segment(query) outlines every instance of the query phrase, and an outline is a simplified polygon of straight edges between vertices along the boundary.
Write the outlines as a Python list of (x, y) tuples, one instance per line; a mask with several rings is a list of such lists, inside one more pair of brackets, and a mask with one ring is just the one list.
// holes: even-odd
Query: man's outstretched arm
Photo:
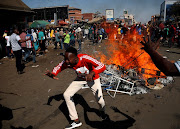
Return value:
[(160, 39), (155, 43), (151, 42), (148, 37), (148, 41), (147, 42), (144, 36), (144, 41), (141, 41), (141, 43), (144, 47), (143, 48), (150, 56), (152, 60), (158, 69), (164, 73), (165, 75), (170, 76), (180, 76), (180, 73), (177, 68), (175, 64), (162, 57), (156, 50), (157, 46), (159, 45)]
[(59, 78), (56, 77), (58, 73), (65, 69), (66, 67), (67, 69), (67, 64), (66, 66), (65, 61), (63, 61), (60, 63), (55, 67), (54, 68), (52, 71), (53, 72), (46, 71), (45, 75), (46, 75), (54, 79), (58, 80)]

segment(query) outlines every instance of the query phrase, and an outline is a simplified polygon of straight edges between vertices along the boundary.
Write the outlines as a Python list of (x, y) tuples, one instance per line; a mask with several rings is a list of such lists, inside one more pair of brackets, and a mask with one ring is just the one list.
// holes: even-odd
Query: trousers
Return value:
[(23, 66), (21, 62), (22, 58), (22, 50), (17, 50), (19, 51), (13, 51), (14, 54), (16, 59), (16, 63), (17, 73), (19, 71), (23, 71)]
[(83, 85), (87, 84), (90, 88), (92, 92), (95, 97), (98, 104), (99, 104), (100, 110), (104, 108), (105, 104), (105, 100), (104, 102), (101, 86), (100, 80), (99, 78), (93, 81), (88, 82), (84, 81), (73, 81), (66, 90), (63, 95), (67, 105), (69, 111), (69, 115), (71, 119), (71, 120), (75, 120), (78, 119), (78, 115), (76, 110), (75, 105), (73, 101), (73, 97), (75, 93), (79, 91), (83, 86)]

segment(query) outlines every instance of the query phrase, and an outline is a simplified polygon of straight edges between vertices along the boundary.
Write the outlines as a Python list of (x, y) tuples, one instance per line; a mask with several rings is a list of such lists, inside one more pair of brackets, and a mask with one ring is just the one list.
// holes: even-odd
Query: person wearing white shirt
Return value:
[(24, 67), (22, 63), (21, 64), (22, 56), (22, 52), (21, 43), (29, 40), (30, 39), (22, 40), (21, 39), (19, 35), (19, 32), (17, 28), (16, 29), (15, 27), (14, 32), (10, 37), (10, 41), (12, 48), (14, 54), (16, 58), (16, 66), (18, 74), (22, 74), (23, 72)]
[(11, 52), (11, 48), (9, 40), (10, 38), (9, 34), (6, 35), (8, 36), (5, 36), (6, 41), (7, 45), (6, 43), (7, 56), (10, 58), (12, 56), (13, 56)]
[(35, 43), (37, 40), (37, 35), (32, 28), (31, 32), (32, 30), (33, 42)]
[(87, 41), (88, 38), (89, 30), (86, 28), (84, 31), (85, 37)]

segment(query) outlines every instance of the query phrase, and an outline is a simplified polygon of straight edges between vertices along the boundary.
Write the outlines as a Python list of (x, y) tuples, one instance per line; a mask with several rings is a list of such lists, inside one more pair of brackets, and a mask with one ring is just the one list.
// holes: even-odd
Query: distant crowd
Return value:
[(51, 44), (55, 45), (54, 46), (54, 49), (62, 49), (67, 50), (70, 46), (75, 47), (76, 42), (77, 43), (79, 53), (81, 50), (81, 45), (83, 40), (91, 40), (94, 44), (103, 41), (101, 40), (105, 38), (105, 32), (103, 28), (96, 28), (96, 25), (92, 25), (94, 26), (91, 26), (72, 28), (71, 29), (67, 28), (60, 27), (47, 29), (42, 28), (38, 28), (22, 29), (14, 28), (13, 31), (7, 30), (5, 30), (3, 36), (2, 35), (1, 46), (2, 46), (4, 50), (3, 54), (4, 58), (12, 58), (16, 57), (16, 64), (17, 70), (19, 74), (23, 73), (23, 64), (28, 63), (31, 55), (34, 63), (36, 63), (36, 56), (40, 55), (44, 55), (47, 51), (47, 47)]
[[(83, 41), (88, 40), (92, 41), (92, 45), (99, 43), (101, 43), (103, 39), (110, 39), (111, 34), (113, 34), (113, 38), (116, 40), (127, 38), (129, 34), (146, 35), (150, 36), (151, 41), (155, 42), (161, 37), (163, 37), (161, 42), (165, 46), (171, 47), (177, 43), (177, 47), (180, 47), (180, 31), (179, 27), (180, 23), (173, 24), (171, 23), (166, 23), (148, 22), (147, 24), (143, 25), (140, 23), (129, 26), (123, 25), (122, 24), (108, 23), (94, 24), (86, 26), (80, 26), (72, 28), (67, 28), (59, 27), (47, 29), (41, 28), (19, 29), (15, 28), (12, 32), (12, 30), (5, 30), (2, 36), (1, 45), (3, 49), (3, 56), (6, 58), (13, 58), (18, 56), (18, 61), (16, 67), (21, 65), (20, 61), (27, 63), (30, 56), (31, 55), (34, 63), (36, 63), (36, 56), (45, 54), (49, 45), (52, 44), (54, 45), (54, 49), (62, 49), (67, 50), (70, 46), (77, 47), (79, 52), (82, 50), (81, 45)], [(16, 71), (23, 71), (21, 69)], [(17, 53), (16, 51), (22, 51)]]
[(165, 46), (171, 47), (176, 45), (174, 44), (177, 43), (177, 47), (179, 47), (180, 49), (180, 27), (179, 29), (180, 23), (165, 23), (161, 22), (157, 23), (158, 22), (153, 22), (149, 21), (148, 24), (143, 25), (140, 23), (135, 25), (129, 26), (124, 26), (120, 25), (117, 27), (115, 28), (119, 28), (117, 30), (117, 34), (116, 38), (122, 37), (127, 35), (130, 34), (136, 34), (144, 36), (149, 35), (151, 40), (152, 41), (154, 42), (161, 37), (163, 38), (161, 42)]

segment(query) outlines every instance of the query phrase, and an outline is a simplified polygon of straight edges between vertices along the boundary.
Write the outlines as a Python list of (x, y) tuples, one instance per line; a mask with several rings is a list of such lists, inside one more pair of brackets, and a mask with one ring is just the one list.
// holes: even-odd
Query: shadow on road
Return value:
[(11, 120), (13, 118), (13, 114), (11, 109), (3, 106), (0, 104), (0, 129), (2, 128), (2, 120)]
[[(16, 109), (12, 109), (2, 106), (0, 103), (0, 129), (2, 129), (2, 121), (5, 120), (9, 120), (13, 119), (13, 114), (12, 110), (15, 110), (20, 109), (25, 107), (18, 108)], [(34, 127), (31, 126), (26, 127), (28, 128), (18, 127), (17, 127), (11, 126), (11, 129), (31, 129)]]
[(87, 124), (91, 126), (92, 128), (105, 129), (126, 129), (132, 126), (133, 126), (133, 124), (135, 121), (133, 118), (127, 115), (120, 111), (115, 107), (111, 107), (111, 109), (112, 109), (117, 113), (119, 113), (127, 118), (126, 120), (117, 121), (113, 121), (109, 119), (108, 120), (98, 121), (93, 121), (89, 120), (87, 113), (86, 109), (85, 111), (84, 109), (84, 116), (86, 123)]
[[(84, 116), (86, 124), (92, 127), (93, 128), (104, 129), (115, 129), (119, 128), (122, 129), (126, 129), (132, 126), (135, 121), (133, 118), (122, 112), (115, 107), (111, 107), (112, 111), (113, 109), (115, 113), (119, 113), (119, 114), (124, 116), (128, 119), (125, 120), (119, 121), (114, 121), (110, 120), (109, 116), (107, 115), (108, 117), (109, 118), (103, 121), (91, 121), (88, 117), (87, 112), (92, 112), (96, 113), (100, 118), (100, 113), (98, 109), (90, 108), (86, 101), (85, 100), (81, 95), (77, 94), (75, 94), (73, 98), (75, 105), (79, 104), (83, 107), (84, 111)], [(63, 94), (58, 94), (60, 95), (57, 95), (49, 97), (47, 104), (47, 105), (51, 105), (51, 102), (54, 98), (57, 101), (63, 100), (63, 103), (59, 106), (59, 110), (63, 113), (67, 120), (70, 122), (69, 113), (66, 104), (65, 100), (64, 102)]]

